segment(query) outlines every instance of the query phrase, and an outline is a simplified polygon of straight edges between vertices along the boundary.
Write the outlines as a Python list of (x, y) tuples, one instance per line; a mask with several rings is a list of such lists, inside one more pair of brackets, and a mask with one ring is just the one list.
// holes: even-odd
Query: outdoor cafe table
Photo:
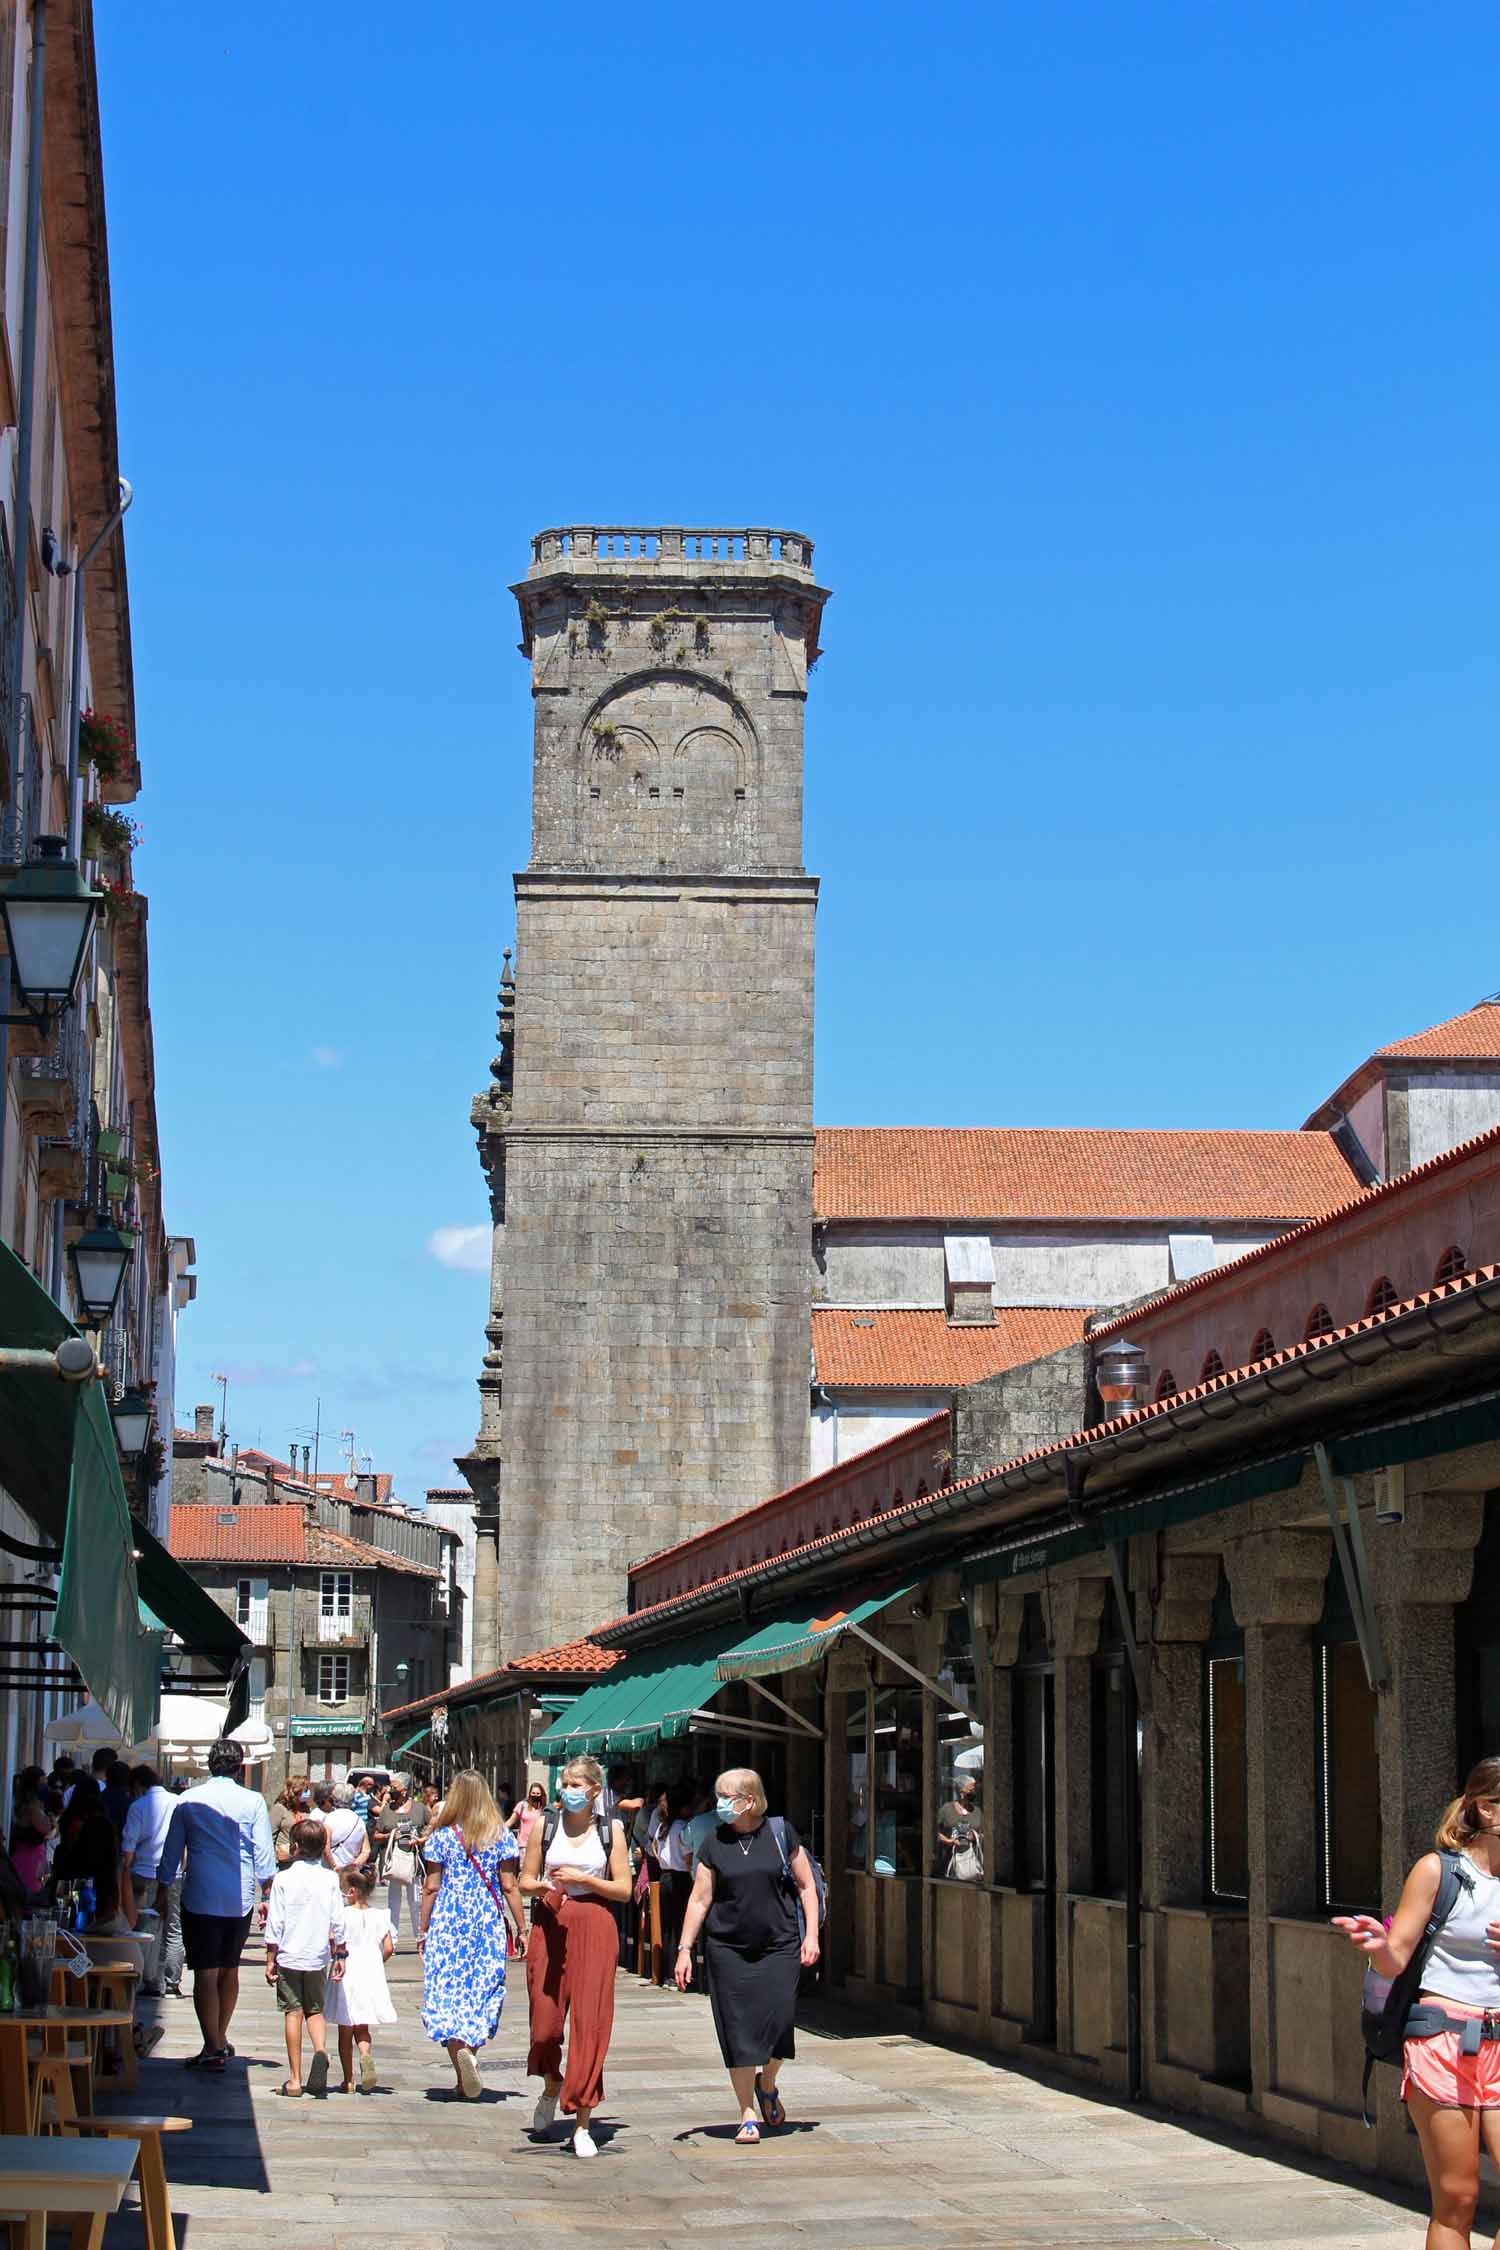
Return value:
[(7, 2133), (0, 2135), (0, 2211), (24, 2213), (26, 2250), (44, 2250), (49, 2214), (88, 2214), (93, 2221), (84, 2239), (91, 2250), (102, 2239), (103, 2217), (119, 2209), (139, 2153), (139, 2142), (130, 2139), (110, 2140), (37, 2137)]
[(31, 2087), (27, 2051), (27, 2035), (33, 2031), (92, 2034), (104, 2029), (128, 2027), (134, 2019), (129, 2009), (52, 2006), (0, 2017), (0, 2136), (30, 2135)]

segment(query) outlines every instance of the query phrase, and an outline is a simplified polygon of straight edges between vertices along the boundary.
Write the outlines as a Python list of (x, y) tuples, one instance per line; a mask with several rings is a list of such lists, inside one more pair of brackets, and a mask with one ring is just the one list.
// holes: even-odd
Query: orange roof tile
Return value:
[(1049, 1354), (1081, 1339), (1087, 1314), (1083, 1308), (998, 1307), (993, 1327), (951, 1326), (943, 1309), (873, 1308), (869, 1310), (815, 1307), (811, 1319), (816, 1381), (837, 1387), (888, 1389), (960, 1387)]
[(1500, 999), (1486, 999), (1465, 1011), (1413, 1035), (1377, 1049), (1376, 1058), (1437, 1058), (1500, 1061)]
[(925, 1218), (935, 1220), (1094, 1218), (1098, 1219), (1296, 1220), (1318, 1215), (1349, 1195), (1355, 1177), (1331, 1135), (1304, 1131), (1196, 1131), (1081, 1129), (822, 1128), (816, 1135), (814, 1209), (817, 1220)]
[(1420, 1165), (1350, 1196), (1330, 1210), (1279, 1237), (1150, 1298), (1143, 1299), (1091, 1332), (1096, 1346), (1152, 1318), (1164, 1307), (1187, 1297), (1211, 1290), (1233, 1296), (1249, 1273), (1277, 1255), (1290, 1255), (1295, 1247), (1358, 1212), (1419, 1192), (1423, 1184), (1442, 1172), (1456, 1168), (1483, 1151), (1500, 1151), (1499, 1125), (1446, 1149)]
[(431, 1578), (439, 1577), (438, 1570), (311, 1523), (303, 1505), (259, 1505), (221, 1509), (209, 1504), (191, 1503), (172, 1506), (169, 1548), (174, 1557), (185, 1562), (241, 1561), (293, 1565), (337, 1565), (350, 1568), (379, 1568)]
[(624, 1651), (603, 1648), (590, 1640), (570, 1642), (517, 1659), (501, 1667), (466, 1679), (415, 1701), (383, 1711), (384, 1720), (402, 1719), (459, 1700), (484, 1687), (502, 1687), (527, 1675), (581, 1676), (602, 1674), (624, 1659)]

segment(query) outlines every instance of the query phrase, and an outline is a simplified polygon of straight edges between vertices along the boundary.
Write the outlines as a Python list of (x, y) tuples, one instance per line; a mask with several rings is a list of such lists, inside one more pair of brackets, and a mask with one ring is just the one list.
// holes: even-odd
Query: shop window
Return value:
[[(945, 1613), (945, 1633), (937, 1680), (963, 1709), (939, 1702), (936, 1713), (937, 1795), (941, 1826), (941, 1809), (957, 1802), (960, 1786), (973, 1781), (982, 1796), (984, 1777), (984, 1737), (977, 1715), (977, 1684), (968, 1611), (963, 1606)], [(933, 1838), (932, 1873), (947, 1876), (951, 1854)], [(980, 1808), (977, 1796), (971, 1809), (976, 1817)]]
[(1438, 1286), (1458, 1279), (1470, 1269), (1466, 1252), (1457, 1245), (1450, 1245), (1439, 1260), (1434, 1275), (1434, 1286)]
[(1252, 1364), (1273, 1356), (1276, 1350), (1274, 1335), (1268, 1328), (1263, 1327), (1257, 1331), (1250, 1348), (1250, 1360)]
[(1223, 1362), (1216, 1349), (1210, 1349), (1203, 1362), (1199, 1379), (1201, 1383), (1207, 1383), (1223, 1375), (1225, 1371)]
[(1305, 1327), (1304, 1340), (1310, 1342), (1332, 1333), (1335, 1325), (1328, 1307), (1320, 1302), (1315, 1304), (1309, 1313)]
[(1381, 1275), (1371, 1287), (1366, 1301), (1365, 1312), (1367, 1317), (1381, 1314), (1399, 1302), (1397, 1293), (1388, 1276)]
[(869, 1801), (868, 1700), (863, 1689), (845, 1695), (846, 1777), (846, 1832), (845, 1867), (861, 1874), (867, 1870)]
[(1021, 1647), (1013, 1685), (1016, 1888), (1020, 1890), (1051, 1890), (1054, 1880), (1054, 1747), (1053, 1663), (1039, 1596), (1030, 1595), (1025, 1604)]
[(1336, 1564), (1329, 1576), (1325, 1610), (1316, 1645), (1318, 1843), (1321, 1902), (1329, 1910), (1379, 1911), (1381, 1890), (1381, 1825), (1378, 1774), (1376, 1694), (1369, 1685), (1341, 1572)]
[(1248, 1898), (1248, 1782), (1244, 1636), (1234, 1617), (1226, 1577), (1221, 1567), (1209, 1639), (1204, 1654), (1206, 1772), (1206, 1891), (1210, 1902), (1242, 1902)]
[(875, 1849), (873, 1872), (877, 1875), (921, 1875), (926, 1858), (922, 1847), (922, 1768), (923, 1692), (920, 1688), (880, 1689), (875, 1696), (873, 1763), (875, 1814)]
[(1124, 1898), (1127, 1881), (1127, 1793), (1134, 1785), (1133, 1758), (1126, 1674), (1127, 1659), (1116, 1598), (1111, 1588), (1106, 1636), (1091, 1665), (1091, 1761), (1093, 1893), (1102, 1897)]
[(1177, 1392), (1177, 1386), (1175, 1376), (1170, 1368), (1162, 1370), (1156, 1385), (1155, 1396), (1157, 1402), (1163, 1402), (1175, 1396)]

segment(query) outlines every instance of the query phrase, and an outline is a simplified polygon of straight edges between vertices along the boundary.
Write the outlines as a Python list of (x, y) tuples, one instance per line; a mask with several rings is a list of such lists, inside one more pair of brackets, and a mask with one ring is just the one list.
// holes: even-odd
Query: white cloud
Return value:
[(321, 1069), (335, 1069), (341, 1066), (344, 1060), (343, 1051), (328, 1045), (315, 1045), (310, 1050), (310, 1056), (315, 1065)]
[(429, 1235), (425, 1246), (429, 1255), (442, 1265), (454, 1270), (479, 1273), (488, 1271), (491, 1252), (491, 1227), (482, 1224), (473, 1226), (440, 1226)]
[(272, 1386), (309, 1380), (319, 1374), (319, 1362), (312, 1357), (302, 1356), (285, 1365), (250, 1362), (226, 1361), (220, 1371), (228, 1378), (231, 1388), (240, 1387)]

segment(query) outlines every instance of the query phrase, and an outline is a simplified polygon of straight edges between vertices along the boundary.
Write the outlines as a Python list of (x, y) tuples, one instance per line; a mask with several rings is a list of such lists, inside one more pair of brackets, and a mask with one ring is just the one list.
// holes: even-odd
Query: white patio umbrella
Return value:
[(93, 1750), (108, 1746), (124, 1746), (118, 1728), (98, 1704), (89, 1699), (74, 1710), (53, 1718), (44, 1729), (43, 1742), (53, 1750)]
[(132, 1748), (131, 1759), (167, 1763), (203, 1763), (209, 1745), (222, 1735), (227, 1715), (227, 1703), (194, 1696), (168, 1693), (161, 1696), (158, 1723), (151, 1736)]

